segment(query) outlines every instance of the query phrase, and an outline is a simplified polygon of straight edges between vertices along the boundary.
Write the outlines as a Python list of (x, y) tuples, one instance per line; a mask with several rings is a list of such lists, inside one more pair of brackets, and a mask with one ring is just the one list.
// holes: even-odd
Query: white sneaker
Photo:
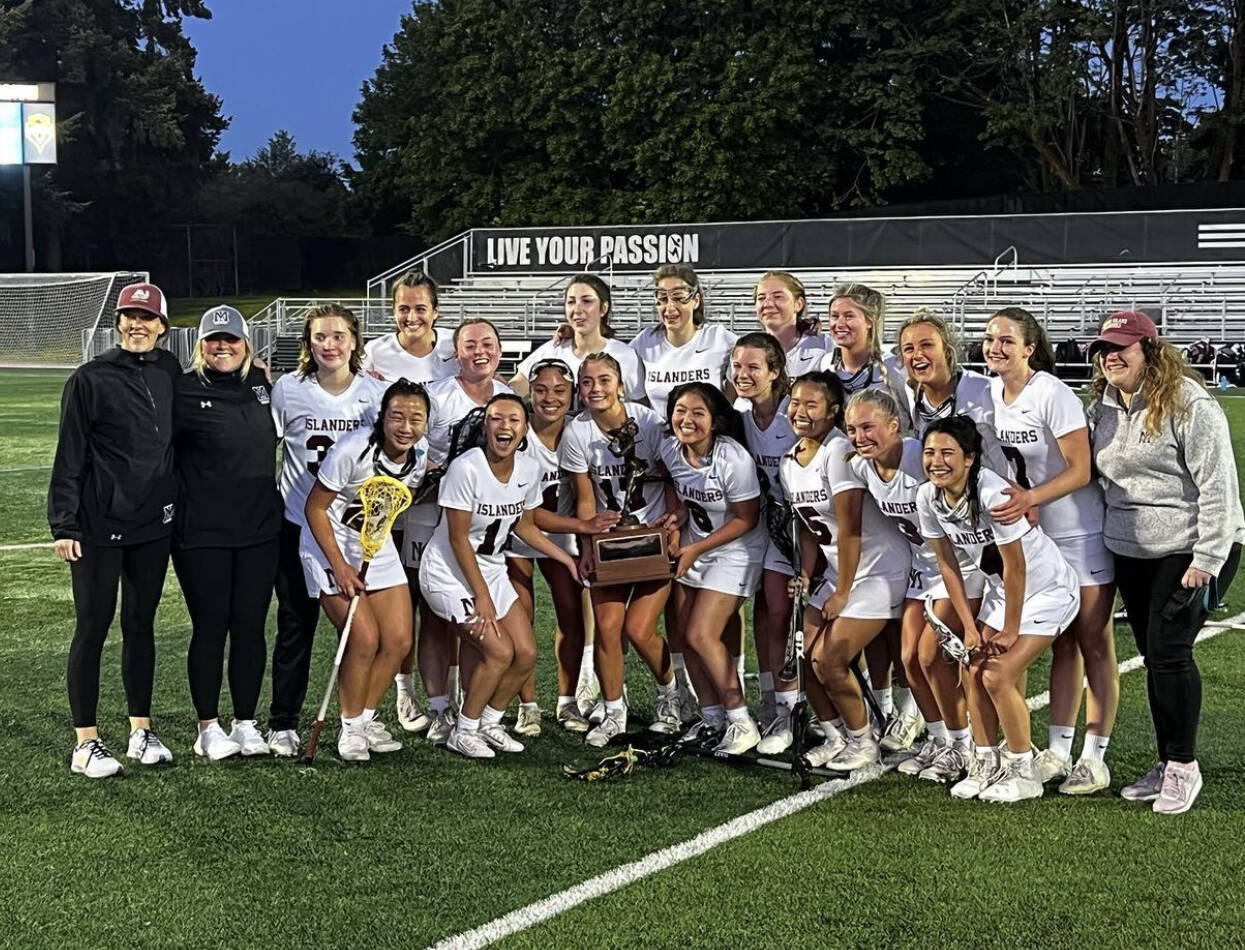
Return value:
[(599, 684), (594, 674), (580, 679), (574, 695), (577, 707), (581, 715), (586, 718), (593, 709), (600, 698)]
[(778, 704), (773, 694), (762, 694), (756, 718), (757, 727), (763, 736), (768, 733), (778, 713)]
[(244, 757), (262, 756), (270, 754), (270, 748), (258, 729), (255, 720), (242, 720), (234, 719), (228, 738), (238, 744)]
[(821, 744), (809, 749), (804, 756), (810, 766), (815, 768), (824, 767), (847, 747), (847, 743), (841, 734), (834, 732)]
[(218, 722), (214, 722), (199, 731), (192, 750), (198, 755), (207, 758), (211, 761), (217, 761), (241, 753), (242, 749), (241, 745), (226, 734)]
[(1003, 756), (1002, 771), (997, 780), (981, 791), (978, 797), (981, 801), (997, 803), (1010, 803), (1042, 797), (1044, 785), (1036, 779), (1033, 766), (1033, 760), (1013, 756), (1007, 753)]
[(597, 725), (587, 733), (585, 740), (587, 744), (596, 747), (604, 747), (615, 737), (625, 731), (626, 720), (625, 714), (618, 717), (611, 715), (606, 717)]
[(951, 787), (950, 793), (953, 797), (966, 800), (976, 798), (994, 779), (1000, 765), (998, 749), (993, 748), (981, 755), (974, 754), (969, 764), (966, 777)]
[(1071, 771), (1072, 766), (1070, 760), (1060, 757), (1049, 749), (1040, 750), (1035, 756), (1033, 762), (1033, 774), (1035, 779), (1043, 784), (1067, 778)]
[(363, 729), (356, 727), (350, 727), (343, 724), (340, 731), (337, 746), (339, 758), (344, 762), (370, 762), (369, 742)]
[(1128, 801), (1147, 802), (1152, 802), (1160, 796), (1162, 789), (1165, 770), (1165, 763), (1160, 761), (1145, 775), (1121, 789), (1120, 796)]
[(1067, 778), (1059, 787), (1059, 792), (1068, 795), (1088, 795), (1107, 789), (1110, 784), (1110, 772), (1105, 762), (1097, 759), (1082, 758), (1076, 764)]
[(890, 721), (879, 743), (882, 750), (896, 752), (910, 749), (925, 725), (923, 717), (918, 714), (914, 716), (905, 716), (897, 713)]
[(556, 715), (558, 724), (565, 730), (576, 733), (585, 733), (590, 729), (590, 724), (585, 716), (581, 712), (576, 701), (573, 700), (569, 702), (565, 702), (558, 707)]
[(760, 740), (760, 733), (755, 723), (750, 716), (739, 720), (729, 721), (722, 740), (714, 748), (714, 752), (734, 755), (742, 755), (755, 747)]
[(428, 728), (431, 720), (429, 716), (421, 707), (413, 694), (399, 690), (396, 699), (396, 715), (401, 728), (405, 731), (411, 733), (418, 733)]
[(397, 751), (402, 748), (402, 743), (393, 736), (385, 727), (384, 722), (374, 718), (367, 722), (363, 729), (363, 734), (370, 752), (385, 753)]
[(682, 721), (681, 716), (681, 709), (677, 689), (666, 695), (658, 694), (653, 720), (648, 727), (651, 732), (669, 735), (673, 735), (680, 731)]
[(150, 728), (141, 728), (133, 731), (130, 735), (126, 754), (128, 758), (139, 761), (142, 765), (158, 765), (172, 762), (173, 758), (171, 751), (162, 743)]
[(71, 757), (71, 771), (92, 779), (109, 777), (124, 772), (122, 765), (97, 737), (85, 741), (74, 748)]
[(298, 733), (292, 729), (270, 730), (266, 737), (269, 749), (274, 756), (278, 757), (291, 758), (297, 756), (300, 744)]
[(933, 764), (941, 751), (948, 746), (941, 745), (937, 740), (929, 737), (918, 750), (915, 755), (899, 763), (896, 770), (905, 775), (918, 775)]
[(779, 754), (790, 748), (793, 741), (792, 716), (792, 709), (784, 704), (776, 702), (774, 716), (767, 729), (762, 730), (762, 737), (756, 746), (758, 753), (765, 755)]
[(682, 745), (716, 745), (721, 739), (725, 731), (725, 723), (710, 723), (702, 718), (696, 720), (684, 733), (679, 740)]
[(451, 709), (448, 708), (439, 713), (432, 713), (432, 717), (426, 731), (427, 741), (435, 746), (446, 745), (455, 727), (456, 718)]
[(842, 751), (832, 759), (826, 763), (826, 767), (835, 771), (850, 772), (861, 768), (880, 765), (880, 748), (870, 732), (866, 731), (865, 736), (848, 738)]
[(1203, 786), (1203, 781), (1198, 763), (1194, 761), (1189, 763), (1166, 762), (1161, 792), (1153, 803), (1152, 810), (1157, 814), (1181, 814), (1191, 809)]
[[(600, 724), (606, 717), (606, 710), (604, 698), (598, 695), (598, 697), (593, 703), (589, 709), (584, 713), (590, 724), (595, 725)], [(626, 686), (624, 684), (623, 688), (622, 699), (625, 710), (629, 711), (630, 705)]]
[(524, 752), (524, 745), (509, 735), (501, 723), (489, 725), (482, 725), (479, 730), (479, 734), (489, 746), (496, 750), (511, 753)]
[(971, 754), (969, 749), (953, 746), (940, 747), (938, 755), (930, 765), (918, 773), (918, 778), (943, 784), (956, 783), (966, 775), (968, 768), (968, 759)]
[(520, 735), (531, 737), (539, 736), (542, 728), (542, 713), (538, 706), (521, 703), (518, 710), (514, 732)]
[(447, 748), (469, 758), (485, 759), (494, 758), (495, 753), (483, 736), (477, 731), (470, 732), (454, 727), (451, 731), (445, 743)]

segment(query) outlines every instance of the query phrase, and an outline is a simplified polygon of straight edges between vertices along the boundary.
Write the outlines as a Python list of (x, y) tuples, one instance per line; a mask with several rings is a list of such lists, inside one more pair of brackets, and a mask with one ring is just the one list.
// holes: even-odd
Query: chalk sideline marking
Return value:
[(37, 543), (5, 544), (0, 546), (0, 553), (25, 550), (48, 548), (54, 548), (54, 542), (39, 542)]
[[(428, 950), (479, 950), (497, 941), (530, 928), (578, 906), (705, 853), (716, 847), (878, 778), (894, 767), (887, 767), (852, 774), (850, 778), (826, 782), (811, 790), (797, 793), (710, 829), (688, 840), (652, 853), (641, 859), (615, 868), (563, 891), (511, 912), (476, 928), (453, 935), (431, 946)], [(1195, 642), (1211, 639), (1245, 620), (1243, 612), (1225, 620), (1207, 623)], [(1121, 675), (1143, 666), (1142, 657), (1135, 656), (1118, 664)], [(1030, 710), (1043, 708), (1049, 701), (1049, 692), (1028, 699)]]

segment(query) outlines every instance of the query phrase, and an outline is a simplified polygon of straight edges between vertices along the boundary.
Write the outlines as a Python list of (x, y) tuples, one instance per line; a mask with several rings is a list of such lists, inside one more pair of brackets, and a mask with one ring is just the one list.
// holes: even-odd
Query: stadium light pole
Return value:
[(35, 268), (35, 252), (33, 230), (32, 192), (31, 183), (31, 167), (28, 163), (22, 165), (23, 177), (24, 208), (25, 258), (25, 272), (33, 272)]

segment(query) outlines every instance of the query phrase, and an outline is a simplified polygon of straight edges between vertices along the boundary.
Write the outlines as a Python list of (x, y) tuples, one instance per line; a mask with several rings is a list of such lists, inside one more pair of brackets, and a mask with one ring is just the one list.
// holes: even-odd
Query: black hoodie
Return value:
[(179, 362), (170, 352), (159, 348), (140, 354), (114, 347), (75, 370), (63, 390), (59, 438), (48, 493), (48, 518), (53, 539), (75, 539), (92, 546), (131, 546), (169, 535), (173, 526), (176, 489), (172, 461), (172, 411), (174, 379), (182, 373)]

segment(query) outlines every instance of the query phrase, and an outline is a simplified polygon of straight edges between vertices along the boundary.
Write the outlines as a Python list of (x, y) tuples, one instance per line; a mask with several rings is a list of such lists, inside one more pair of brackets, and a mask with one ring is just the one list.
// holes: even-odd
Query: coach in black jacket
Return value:
[(76, 623), (68, 664), (68, 692), (77, 742), (70, 761), (72, 770), (96, 779), (121, 772), (120, 763), (99, 740), (96, 726), (101, 652), (116, 609), (118, 584), (121, 580), (122, 675), (131, 727), (127, 756), (149, 766), (171, 760), (171, 753), (152, 732), (150, 720), (154, 675), (154, 619), (167, 569), (175, 509), (175, 487), (172, 465), (172, 386), (182, 370), (175, 356), (155, 346), (168, 325), (164, 295), (154, 284), (133, 284), (122, 289), (115, 314), (122, 343), (74, 371), (63, 391), (60, 430), (49, 490), (48, 517), (57, 555), (70, 564)]
[[(236, 754), (265, 755), (270, 751), (254, 721), (266, 660), (264, 628), (275, 582), (283, 504), (275, 481), (276, 431), (270, 408), (271, 385), (262, 369), (255, 367), (245, 319), (235, 308), (220, 305), (207, 311), (202, 318), (192, 369), (177, 380), (174, 411), (177, 494), (173, 560), (193, 626), (187, 662), (191, 691), (200, 727), (194, 751), (213, 760)], [(233, 709), (233, 727), (227, 735), (217, 720), (226, 638), (230, 639), (229, 680)]]

